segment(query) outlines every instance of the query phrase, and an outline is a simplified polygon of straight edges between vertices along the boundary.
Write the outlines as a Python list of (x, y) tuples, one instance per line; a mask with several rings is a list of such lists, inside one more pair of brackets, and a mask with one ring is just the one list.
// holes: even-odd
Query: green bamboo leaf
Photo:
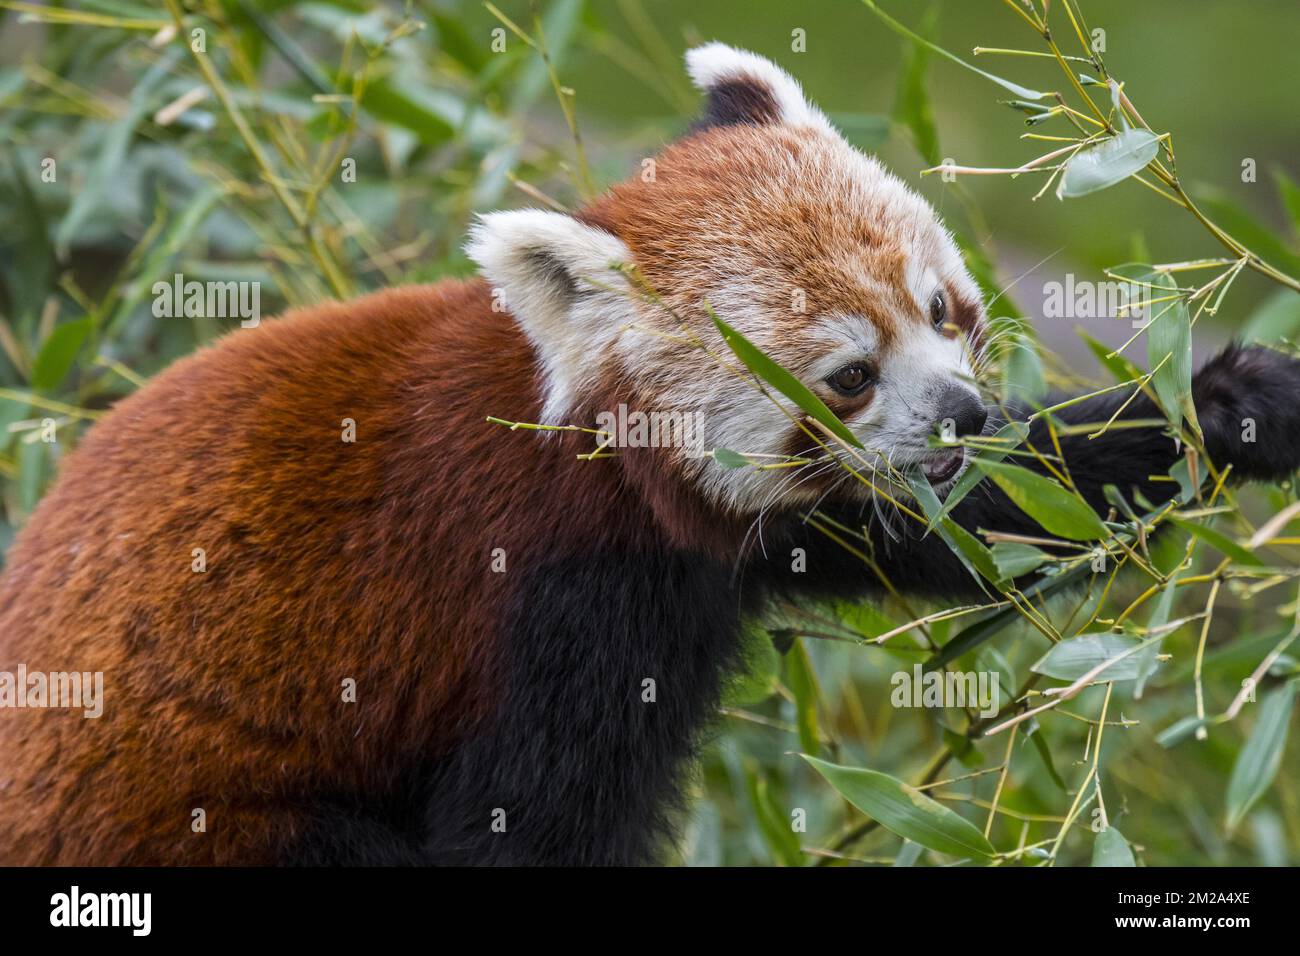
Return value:
[(1000, 699), (1009, 699), (1015, 694), (1017, 685), (1012, 668), (1002, 653), (994, 647), (985, 647), (976, 656), (975, 670), (994, 674), (998, 684)]
[(1296, 338), (1300, 333), (1300, 294), (1288, 289), (1278, 289), (1253, 312), (1242, 330), (1242, 339), (1251, 342), (1272, 343), (1284, 338)]
[(1273, 173), (1280, 197), (1290, 216), (1293, 228), (1296, 233), (1300, 235), (1300, 187), (1280, 168), (1274, 168)]
[(1155, 740), (1161, 747), (1168, 748), (1191, 736), (1201, 727), (1207, 726), (1208, 720), (1189, 715), (1178, 720), (1156, 736)]
[(972, 65), (914, 32), (881, 10), (873, 0), (863, 0), (863, 3), (895, 32), (927, 48), (938, 55), (967, 69), (1004, 88), (1019, 98), (1034, 100), (1042, 99), (1052, 94), (1034, 90), (1007, 80)]
[(1068, 788), (1056, 769), (1050, 747), (1046, 741), (1039, 723), (1035, 717), (1027, 722), (1028, 729), (1025, 734), (1033, 744), (1040, 759), (1053, 782), (1063, 793), (1069, 793)]
[[(1196, 418), (1192, 397), (1192, 346), (1190, 314), (1185, 300), (1180, 297), (1172, 301), (1157, 303), (1148, 309), (1155, 309), (1147, 328), (1148, 360), (1151, 368), (1156, 369), (1151, 382), (1161, 405), (1170, 421), (1177, 425), (1183, 416), (1195, 424)], [(1177, 287), (1174, 278), (1167, 273), (1149, 276), (1149, 281), (1155, 286), (1172, 291)], [(1152, 288), (1151, 297), (1160, 298), (1164, 293)]]
[(1117, 383), (1134, 382), (1142, 378), (1143, 372), (1132, 362), (1121, 354), (1109, 354), (1114, 350), (1097, 340), (1081, 329), (1077, 329), (1078, 334), (1103, 367), (1112, 375)]
[(1135, 867), (1136, 862), (1128, 842), (1117, 828), (1111, 826), (1099, 832), (1096, 836), (1091, 864), (1094, 867)]
[[(893, 116), (912, 132), (917, 150), (928, 165), (937, 166), (941, 161), (939, 142), (932, 109), (925, 85), (925, 75), (928, 62), (928, 48), (921, 43), (914, 42), (906, 45), (906, 62), (901, 75)], [(935, 18), (935, 10), (932, 6), (926, 15), (922, 29), (931, 33)]]
[(997, 542), (991, 549), (991, 556), (1001, 576), (1005, 579), (1012, 579), (1033, 571), (1052, 558), (1047, 553), (1031, 545), (1011, 542)]
[(974, 464), (992, 479), (1017, 506), (1051, 534), (1072, 540), (1094, 540), (1106, 538), (1109, 534), (1102, 521), (1086, 502), (1069, 492), (1053, 479), (1010, 464), (977, 459)]
[(895, 867), (910, 867), (914, 865), (919, 857), (924, 848), (918, 844), (905, 839), (898, 852), (892, 865)]
[(752, 373), (778, 390), (811, 417), (818, 421), (839, 438), (857, 449), (863, 447), (858, 439), (818, 397), (789, 372), (770, 358), (739, 332), (730, 326), (715, 313), (711, 306), (706, 303), (705, 308), (729, 347)]
[(1130, 522), (1136, 525), (1140, 520), (1125, 497), (1114, 484), (1105, 484), (1103, 488), (1103, 493), (1107, 502), (1112, 505)]
[[(1153, 608), (1147, 620), (1147, 633), (1164, 631), (1172, 610), (1176, 583), (1180, 574), (1174, 573), (1166, 583), (1153, 603)], [(1134, 699), (1140, 699), (1143, 695), (1148, 677), (1154, 672), (1163, 642), (1163, 637), (1146, 646), (1135, 655), (1140, 662), (1138, 679), (1134, 689)]]
[(816, 677), (802, 640), (796, 640), (786, 656), (787, 678), (791, 692), (795, 699), (796, 723), (801, 746), (805, 752), (820, 753), (817, 710), (818, 692)]
[(864, 601), (839, 601), (834, 604), (834, 617), (848, 627), (867, 638), (876, 637), (897, 627), (901, 622), (886, 614), (873, 603)]
[(977, 571), (980, 575), (1001, 589), (1008, 585), (1007, 577), (995, 559), (989, 548), (964, 528), (950, 518), (944, 518), (940, 524), (951, 547), (955, 546)]
[(1053, 112), (1054, 108), (1048, 105), (1040, 103), (1029, 102), (1018, 100), (1006, 100), (1000, 102), (1014, 110), (1024, 113), (1032, 117), (1042, 116)]
[(1288, 682), (1264, 698), (1251, 735), (1237, 757), (1229, 781), (1226, 800), (1228, 829), (1233, 830), (1254, 804), (1268, 789), (1277, 773), (1285, 746), (1295, 698), (1295, 682)]
[(57, 388), (69, 372), (80, 350), (91, 330), (91, 318), (85, 318), (55, 326), (44, 342), (33, 363), (30, 383), (37, 390), (47, 391)]
[(410, 85), (383, 79), (366, 84), (361, 105), (367, 113), (384, 122), (393, 124), (411, 132), (423, 143), (436, 145), (451, 139), (456, 131), (456, 120), (448, 115), (447, 97), (440, 91), (424, 91)]
[(1169, 519), (1173, 524), (1212, 546), (1226, 556), (1239, 563), (1257, 567), (1263, 566), (1263, 561), (1247, 549), (1224, 534), (1208, 526), (1170, 515)]
[(997, 852), (979, 830), (968, 821), (916, 789), (889, 775), (865, 769), (844, 767), (803, 754), (804, 758), (851, 804), (890, 831), (926, 848), (957, 857), (991, 858)]
[(791, 825), (791, 821), (772, 794), (766, 778), (762, 777), (754, 766), (746, 765), (745, 772), (747, 788), (761, 835), (777, 864), (785, 866), (800, 866), (803, 861), (803, 854), (797, 835)]
[(1014, 336), (1003, 369), (1001, 393), (1006, 400), (1036, 402), (1044, 397), (1049, 391), (1044, 375), (1043, 365), (1036, 344), (1030, 335), (1023, 333)]
[(718, 464), (724, 468), (729, 469), (737, 469), (751, 466), (750, 461), (742, 455), (728, 449), (722, 448), (716, 448), (713, 453), (713, 457)]
[(1194, 193), (1197, 203), (1205, 214), (1224, 230), (1236, 238), (1255, 254), (1271, 264), (1293, 275), (1300, 274), (1300, 256), (1291, 250), (1273, 227), (1261, 221), (1220, 188), (1207, 184), (1197, 184)]
[(49, 466), (48, 443), (38, 442), (20, 442), (18, 446), (18, 480), (17, 485), (19, 510), (23, 515), (30, 514), (35, 508), (44, 490), (48, 478)]
[(947, 727), (942, 727), (942, 736), (949, 752), (964, 765), (971, 769), (977, 769), (987, 762), (984, 756), (974, 745), (968, 737)]
[(1083, 635), (1058, 642), (1031, 667), (1033, 671), (1059, 680), (1074, 681), (1108, 661), (1116, 661), (1098, 676), (1107, 681), (1133, 680), (1140, 676), (1142, 662), (1140, 656), (1132, 652), (1141, 642), (1126, 635), (1109, 633)]
[(437, 31), (437, 47), (439, 51), (454, 60), (463, 67), (472, 75), (477, 75), (484, 68), (488, 55), (476, 38), (470, 36), (465, 26), (458, 17), (446, 14), (432, 8), (428, 14)]
[(1144, 129), (1129, 129), (1089, 147), (1079, 150), (1068, 161), (1057, 190), (1058, 198), (1074, 198), (1100, 191), (1126, 179), (1143, 169), (1158, 154), (1160, 139), (1156, 134)]
[[(1169, 470), (1169, 475), (1174, 478), (1180, 489), (1174, 499), (1175, 503), (1182, 505), (1189, 504), (1196, 492), (1196, 486), (1192, 478), (1189, 461), (1186, 457), (1181, 457)], [(1204, 482), (1207, 476), (1203, 474), (1200, 479)]]
[(950, 518), (940, 516), (941, 504), (933, 488), (919, 467), (912, 467), (905, 473), (905, 478), (916, 500), (936, 531), (955, 556), (980, 586), (987, 593), (983, 583), (986, 579), (998, 584), (1001, 578), (986, 547)]

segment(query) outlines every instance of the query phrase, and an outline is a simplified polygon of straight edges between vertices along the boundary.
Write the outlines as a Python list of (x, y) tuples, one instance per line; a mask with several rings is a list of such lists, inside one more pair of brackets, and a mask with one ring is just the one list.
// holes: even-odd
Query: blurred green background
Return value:
[[(154, 317), (151, 284), (172, 278), (260, 281), (262, 312), (385, 286), (469, 273), (460, 245), (472, 213), (545, 201), (576, 206), (574, 143), (542, 58), (508, 29), (494, 52), (498, 16), (480, 3), (202, 2), (185, 5), (186, 27), (205, 30), (201, 57), (168, 33), (168, 5), (100, 0), (44, 6), (0, 0), (0, 414), (0, 555), (55, 474), (59, 459), (97, 415), (162, 367), (237, 325), (236, 319)], [(572, 103), (596, 184), (616, 182), (689, 124), (698, 105), (680, 62), (685, 48), (712, 38), (754, 50), (784, 65), (846, 133), (926, 194), (1011, 289), (994, 313), (1016, 306), (1063, 369), (1103, 379), (1068, 319), (1039, 320), (1043, 283), (1136, 259), (1169, 263), (1223, 252), (1187, 213), (1130, 181), (1083, 200), (1032, 199), (1040, 178), (976, 177), (954, 186), (926, 176), (912, 126), (897, 121), (901, 78), (917, 53), (856, 0), (689, 2), (685, 0), (557, 0), (541, 4), (547, 49)], [(704, 758), (678, 857), (689, 863), (808, 863), (862, 819), (791, 753), (804, 750), (913, 781), (964, 720), (953, 714), (896, 710), (889, 703), (889, 674), (920, 659), (918, 648), (881, 650), (803, 636), (781, 660), (760, 646), (757, 681), (739, 690)], [(1089, 26), (1106, 31), (1106, 61), (1154, 129), (1173, 131), (1182, 179), (1207, 211), (1279, 266), (1300, 273), (1295, 218), (1278, 194), (1276, 173), (1300, 180), (1298, 6), (1291, 0), (1230, 4), (1176, 0), (1083, 0)], [(1232, 833), (1223, 824), (1226, 782), (1254, 718), (1251, 711), (1202, 740), (1161, 747), (1154, 734), (1190, 712), (1189, 662), (1198, 635), (1189, 627), (1168, 638), (1172, 659), (1137, 702), (1121, 684), (1111, 709), (1141, 723), (1108, 730), (1102, 781), (1109, 812), (1144, 864), (1287, 864), (1300, 860), (1300, 799), (1293, 746), (1270, 792)], [(991, 838), (1002, 849), (1053, 838), (1081, 780), (1090, 723), (1055, 716), (1018, 742)], [(967, 165), (1011, 167), (1044, 151), (1042, 143), (1020, 142), (1025, 116), (998, 103), (1005, 91), (931, 55), (923, 87), (942, 156)], [(1293, 600), (1262, 600), (1226, 587), (1210, 642), (1207, 693), (1221, 710), (1296, 614)], [(884, 8), (964, 58), (977, 46), (1041, 49), (1039, 41), (1001, 0), (896, 1)], [(1196, 325), (1198, 355), (1261, 319), (1274, 338), (1300, 327), (1300, 297), (1245, 272), (1221, 312)], [(970, 663), (1019, 677), (1043, 649), (1016, 625)], [(898, 864), (943, 861), (880, 829), (845, 850), (856, 859)], [(1063, 79), (1049, 60), (984, 55), (976, 64), (1034, 87), (1058, 89)], [(996, 774), (950, 784), (944, 800), (982, 827)], [(834, 620), (873, 635), (908, 620), (913, 608), (834, 609)], [(999, 738), (963, 750), (945, 775), (955, 777), (999, 764), (1005, 743)], [(1094, 846), (1087, 813), (1062, 841), (1060, 862), (1088, 863)], [(1111, 345), (1132, 334), (1127, 320), (1078, 322)], [(1290, 489), (1262, 492), (1244, 506), (1262, 517), (1291, 501)], [(500, 13), (536, 36), (529, 2), (500, 0)], [(1073, 709), (1094, 716), (1101, 702), (1089, 690)], [(806, 810), (806, 833), (789, 826), (795, 808)], [(1256, 182), (1241, 181), (1245, 159), (1256, 161)], [(344, 160), (355, 160), (355, 183), (339, 176)], [(46, 420), (54, 420), (58, 441), (40, 440)], [(792, 50), (793, 31), (803, 31), (806, 49)], [(958, 630), (934, 626), (937, 641)]]

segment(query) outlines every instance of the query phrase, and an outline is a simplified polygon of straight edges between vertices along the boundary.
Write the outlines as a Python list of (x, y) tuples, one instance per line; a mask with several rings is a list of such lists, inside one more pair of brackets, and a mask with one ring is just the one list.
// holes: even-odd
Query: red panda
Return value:
[[(775, 595), (868, 594), (874, 579), (860, 561), (798, 519), (813, 504), (870, 529), (894, 585), (934, 596), (958, 596), (974, 585), (942, 542), (872, 520), (871, 499), (831, 470), (726, 469), (686, 448), (621, 448), (612, 460), (579, 460), (593, 445), (584, 432), (506, 431), (484, 419), (583, 426), (618, 407), (699, 415), (702, 447), (779, 455), (809, 452), (807, 435), (689, 340), (714, 335), (704, 302), (801, 379), (870, 447), (896, 465), (921, 465), (941, 496), (967, 465), (962, 452), (933, 452), (927, 439), (944, 418), (963, 436), (995, 427), (970, 381), (985, 313), (977, 287), (932, 208), (874, 161), (848, 145), (785, 72), (756, 56), (713, 43), (688, 53), (690, 74), (707, 98), (702, 120), (655, 159), (655, 176), (629, 179), (575, 214), (519, 210), (483, 216), (468, 241), (482, 278), (403, 288), (297, 311), (232, 335), (171, 367), (93, 426), (13, 545), (0, 585), (0, 670), (103, 672), (103, 715), (0, 708), (0, 864), (638, 864), (660, 859), (681, 801), (681, 779), (738, 655), (740, 621)], [(1262, 348), (1225, 351), (1195, 377), (1195, 399), (1210, 455), (1242, 478), (1277, 479), (1300, 463), (1300, 364)], [(1092, 440), (1063, 434), (1060, 449), (1081, 492), (1100, 510), (1106, 483), (1162, 501), (1177, 448), (1158, 428), (1125, 428)], [(1042, 533), (994, 487), (965, 497), (952, 514), (964, 527)], [(1063, 410), (1066, 422), (1108, 419), (1120, 401), (1103, 395)], [(1268, 433), (1248, 446), (1237, 440), (1243, 416)], [(1158, 416), (1140, 396), (1121, 415)], [(806, 550), (806, 572), (791, 570), (791, 548)], [(748, 533), (762, 514), (762, 548)]]

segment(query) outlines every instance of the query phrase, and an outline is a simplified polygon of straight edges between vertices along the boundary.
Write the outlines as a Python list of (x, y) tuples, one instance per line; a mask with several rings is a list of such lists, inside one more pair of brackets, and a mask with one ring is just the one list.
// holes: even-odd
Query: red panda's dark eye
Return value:
[(864, 364), (854, 363), (839, 369), (828, 378), (828, 384), (837, 391), (845, 395), (856, 395), (871, 383), (871, 375), (869, 369)]
[(930, 315), (932, 323), (936, 328), (941, 328), (945, 323), (947, 316), (946, 300), (942, 292), (936, 292), (930, 301), (929, 306)]

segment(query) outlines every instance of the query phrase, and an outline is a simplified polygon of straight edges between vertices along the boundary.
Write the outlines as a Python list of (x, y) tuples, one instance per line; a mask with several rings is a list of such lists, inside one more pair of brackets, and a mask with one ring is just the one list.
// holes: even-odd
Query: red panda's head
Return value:
[[(729, 353), (708, 316), (704, 303), (810, 388), (849, 426), (873, 458), (885, 457), (896, 467), (920, 464), (942, 492), (965, 464), (960, 451), (936, 452), (929, 439), (939, 431), (958, 436), (982, 430), (986, 414), (972, 383), (972, 348), (984, 320), (982, 299), (950, 235), (926, 201), (841, 137), (790, 76), (762, 57), (715, 43), (688, 52), (688, 72), (707, 98), (704, 116), (688, 134), (642, 165), (641, 171), (575, 215), (538, 211), (499, 212), (483, 216), (467, 249), (535, 346), (544, 390), (543, 421), (593, 426), (591, 418), (616, 402), (635, 412), (691, 415), (702, 426), (701, 447), (764, 455), (806, 453), (815, 443), (752, 385), (717, 361)], [(727, 469), (686, 449), (662, 451), (664, 458), (715, 503), (737, 514), (753, 514), (779, 494), (783, 504), (805, 503), (825, 493), (827, 475), (792, 480), (790, 469)]]

